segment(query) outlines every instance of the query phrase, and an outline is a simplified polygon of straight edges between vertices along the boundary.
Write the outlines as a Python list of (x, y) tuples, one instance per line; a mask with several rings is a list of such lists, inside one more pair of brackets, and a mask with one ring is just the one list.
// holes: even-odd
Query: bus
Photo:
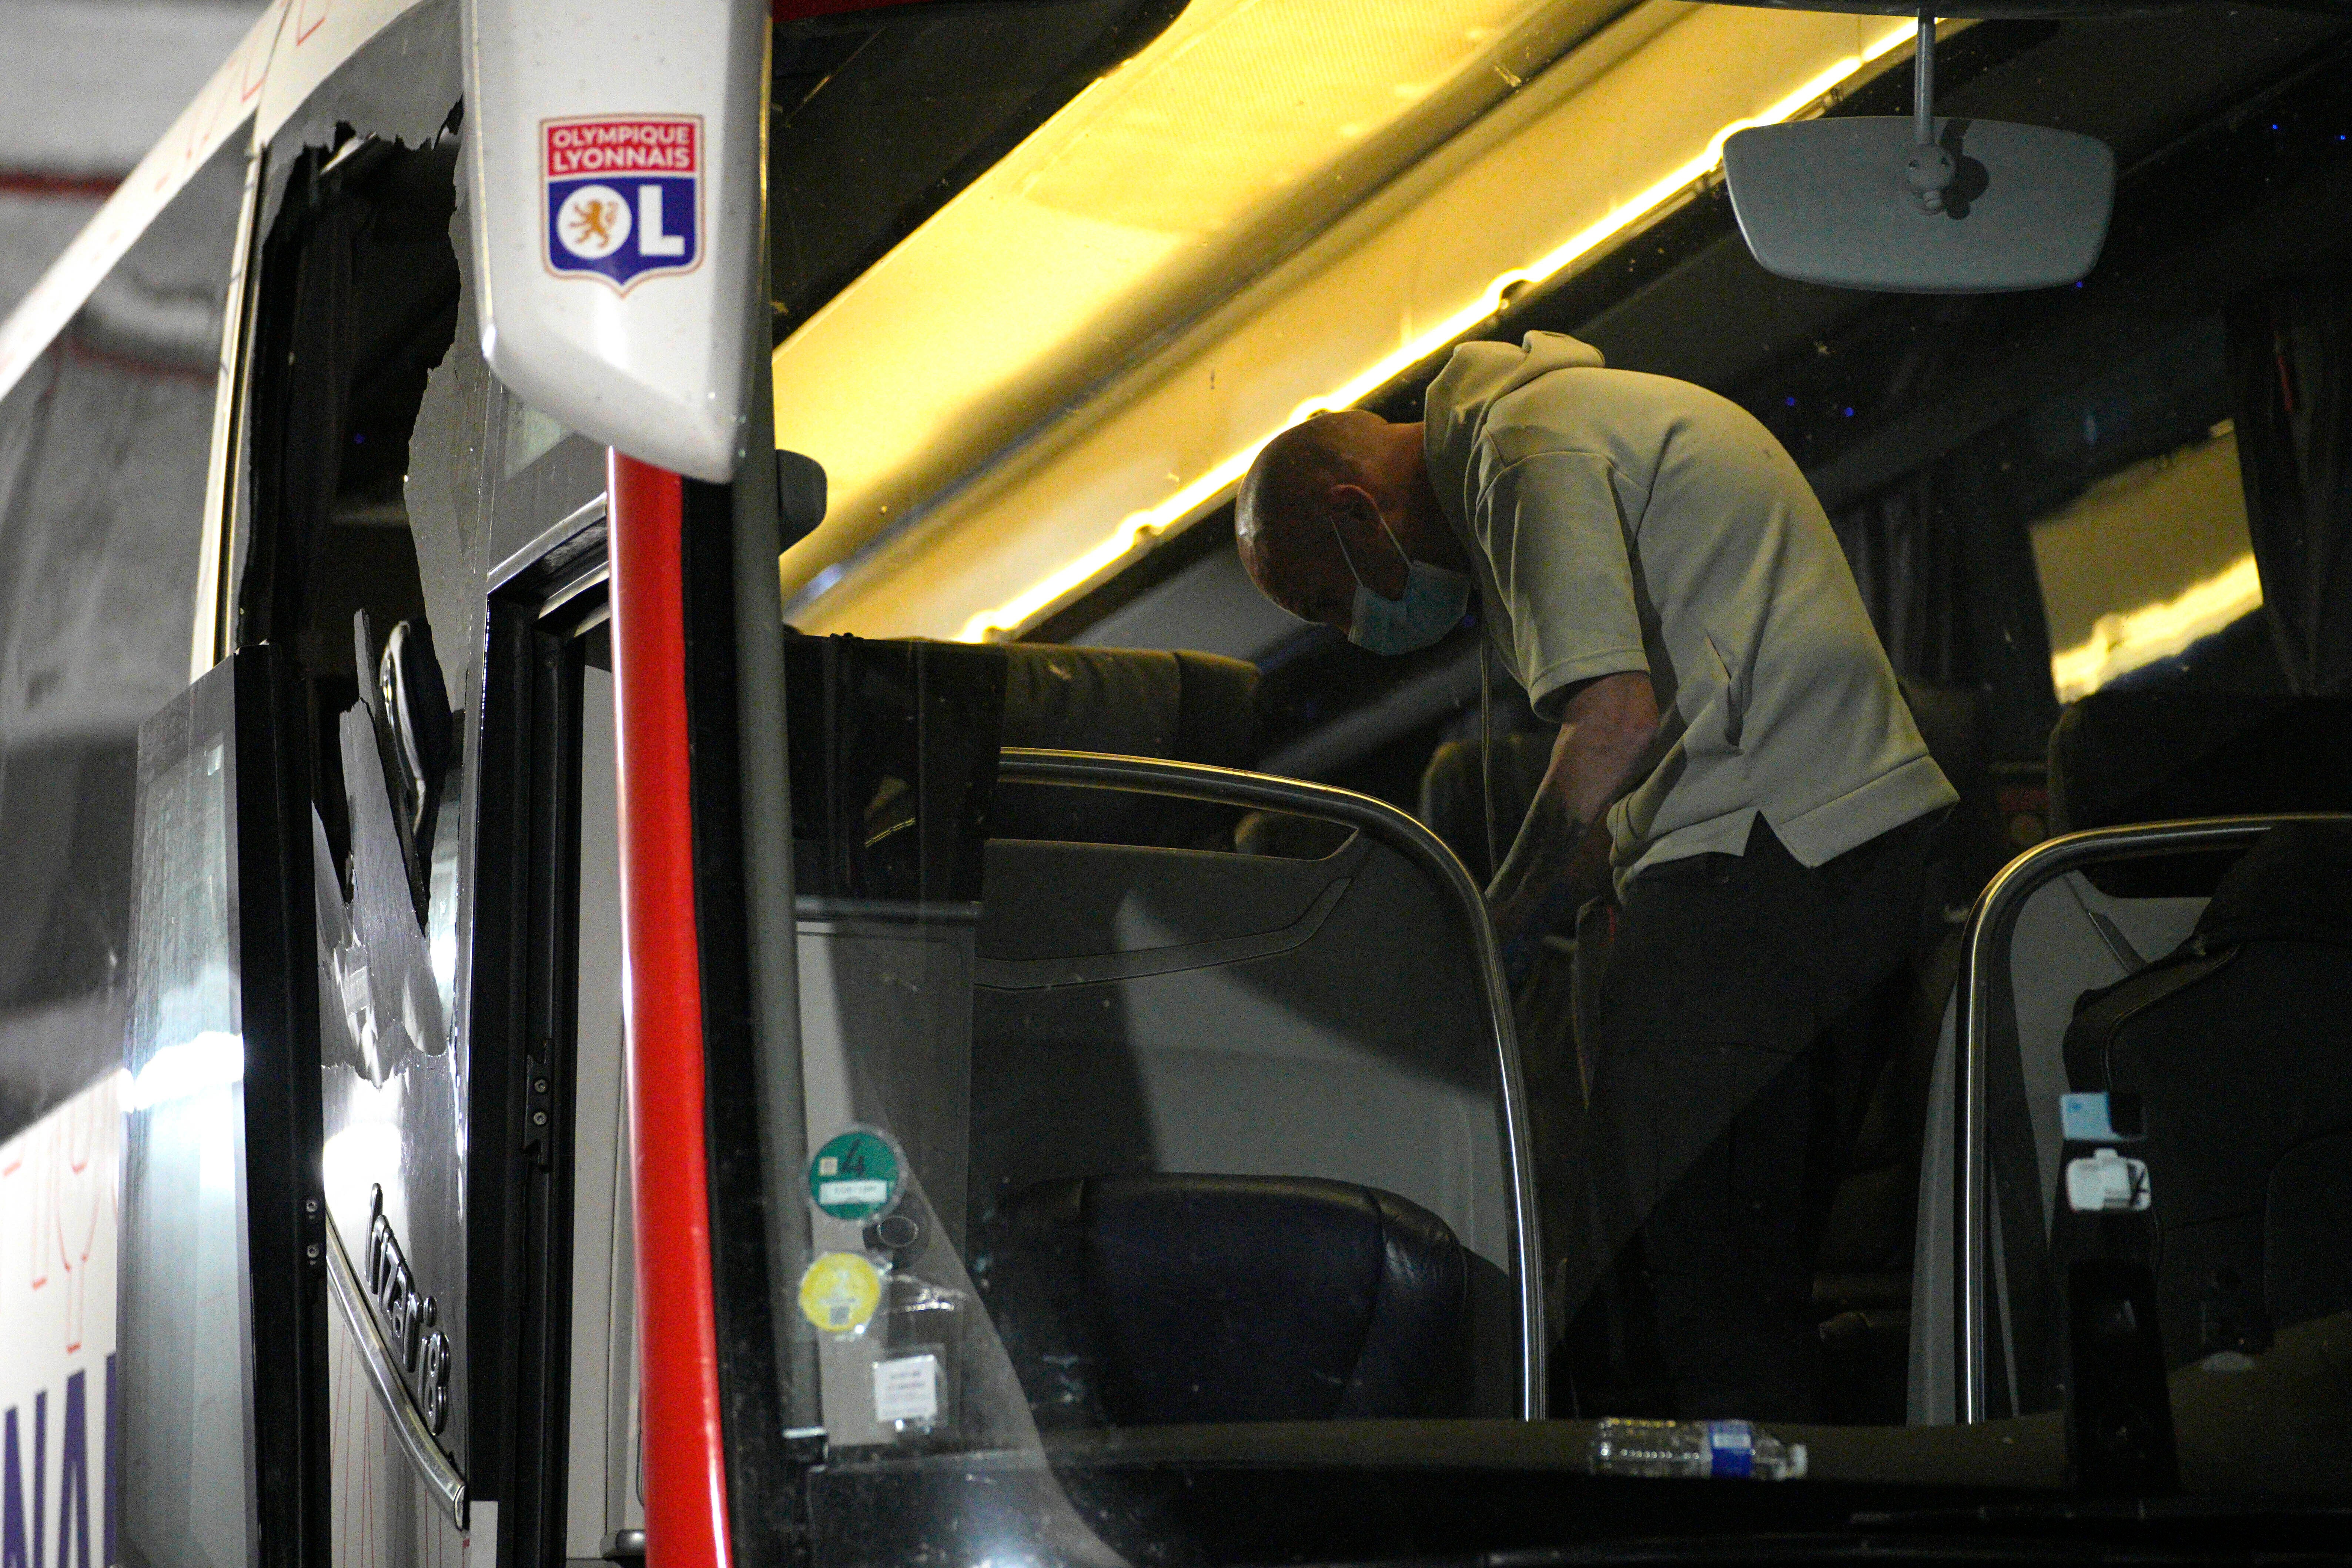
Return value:
[[(2340, 1550), (2352, 1323), (2352, 1046), (2344, 1021), (2352, 595), (2343, 579), (2352, 236), (2352, 21), (2337, 7), (1988, 0), (1948, 15), (1648, 0), (277, 1), (0, 332), (0, 1563), (145, 1568), (1301, 1562), (2274, 1553)], [(1261, 599), (1235, 550), (1235, 486), (1273, 436), (1320, 409), (1411, 418), (1454, 348), (1535, 331), (1728, 398), (1786, 447), (1821, 501), (1920, 731), (1954, 789), (1900, 973), (1814, 1045), (1803, 1234), (1813, 1409), (1668, 1426), (1644, 1347), (1570, 1296), (1566, 1237), (1612, 908), (1596, 900), (1507, 973), (1484, 897), (1554, 732), (1487, 663), (1477, 614), (1424, 651), (1384, 660)], [(2017, 122), (2093, 139), (2113, 157), (2112, 213), (2079, 279), (2011, 291), (1831, 288), (1759, 265), (1725, 146), (1754, 131), (1914, 114), (1938, 127)]]

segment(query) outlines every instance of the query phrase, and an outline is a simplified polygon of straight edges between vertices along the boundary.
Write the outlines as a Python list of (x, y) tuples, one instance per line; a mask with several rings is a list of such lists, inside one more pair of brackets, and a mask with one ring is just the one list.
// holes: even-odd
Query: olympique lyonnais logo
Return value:
[(700, 118), (686, 116), (554, 120), (542, 122), (547, 214), (547, 263), (555, 273), (601, 276), (625, 292), (643, 278), (691, 270), (700, 260), (699, 232)]

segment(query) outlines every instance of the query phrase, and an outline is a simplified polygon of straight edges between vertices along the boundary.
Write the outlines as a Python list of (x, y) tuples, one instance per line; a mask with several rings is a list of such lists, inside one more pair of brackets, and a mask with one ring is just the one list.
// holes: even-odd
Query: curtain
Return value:
[(1958, 631), (1958, 585), (1951, 523), (1936, 504), (1935, 469), (1929, 466), (1869, 500), (1843, 509), (1831, 519), (1874, 625), (1897, 674), (1937, 685), (1965, 684), (1970, 679)]
[(2264, 289), (2233, 308), (2230, 320), (2230, 354), (2238, 447), (2250, 529), (2270, 629), (2293, 689), (2302, 693), (2338, 693), (2352, 685), (2352, 566), (2347, 563), (2347, 526), (2352, 524), (2352, 388), (2347, 388), (2347, 356), (2352, 350), (2352, 282), (2330, 279), (2289, 281)]

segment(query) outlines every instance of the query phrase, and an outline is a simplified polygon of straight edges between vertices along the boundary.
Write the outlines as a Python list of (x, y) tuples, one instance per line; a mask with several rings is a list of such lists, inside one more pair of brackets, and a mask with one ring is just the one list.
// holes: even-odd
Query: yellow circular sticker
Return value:
[(872, 1319), (880, 1300), (882, 1283), (879, 1272), (866, 1258), (854, 1253), (833, 1252), (818, 1256), (804, 1272), (799, 1289), (799, 1305), (805, 1318), (821, 1331), (836, 1334), (851, 1333), (862, 1328)]

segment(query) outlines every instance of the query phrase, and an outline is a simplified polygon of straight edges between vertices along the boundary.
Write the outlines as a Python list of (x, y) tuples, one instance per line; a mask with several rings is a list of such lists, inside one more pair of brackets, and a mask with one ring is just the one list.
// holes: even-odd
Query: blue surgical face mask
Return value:
[(1407, 581), (1402, 596), (1391, 601), (1366, 587), (1351, 559), (1347, 561), (1357, 584), (1348, 638), (1359, 647), (1381, 655), (1397, 656), (1423, 649), (1439, 641), (1463, 619), (1474, 584), (1465, 574), (1412, 559), (1382, 519), (1381, 526), (1407, 566)]

